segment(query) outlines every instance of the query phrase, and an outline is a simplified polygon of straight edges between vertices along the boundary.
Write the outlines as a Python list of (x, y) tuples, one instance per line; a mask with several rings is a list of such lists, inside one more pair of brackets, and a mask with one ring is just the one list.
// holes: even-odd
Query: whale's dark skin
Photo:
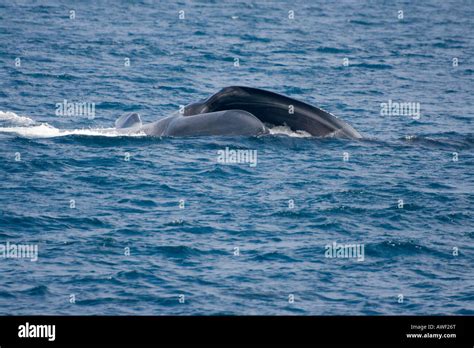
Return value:
[(294, 131), (304, 131), (314, 136), (358, 139), (363, 137), (353, 127), (329, 113), (321, 109), (297, 100), (265, 90), (247, 87), (226, 87), (207, 99), (185, 106), (182, 113), (177, 113), (149, 124), (143, 125), (138, 113), (125, 114), (116, 121), (116, 128), (125, 132), (132, 131), (140, 131), (152, 136), (210, 136), (214, 135), (233, 136), (254, 136), (269, 133), (265, 125), (285, 125)]
[(223, 110), (223, 111), (200, 114), (189, 116), (185, 116), (177, 114), (144, 126), (140, 129), (148, 135), (171, 136), (181, 137), (179, 136), (210, 136), (214, 135), (231, 136), (253, 136), (267, 133), (268, 131), (262, 122), (252, 114), (242, 110)]

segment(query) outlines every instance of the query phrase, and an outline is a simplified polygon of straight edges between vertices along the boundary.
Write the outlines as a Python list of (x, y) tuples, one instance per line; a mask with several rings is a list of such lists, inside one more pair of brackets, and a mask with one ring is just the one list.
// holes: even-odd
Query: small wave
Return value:
[(162, 255), (166, 257), (183, 259), (194, 256), (198, 256), (204, 253), (202, 250), (195, 248), (182, 245), (170, 245), (166, 246), (157, 246), (153, 248), (157, 256), (158, 255)]
[(464, 148), (468, 149), (473, 147), (474, 143), (474, 137), (472, 133), (468, 134), (463, 134), (455, 132), (444, 132), (444, 133), (421, 135), (422, 136), (409, 135), (398, 139), (407, 143), (424, 145), (425, 146), (435, 148)]
[(366, 26), (371, 26), (377, 24), (375, 23), (362, 20), (348, 20), (349, 23), (361, 25)]
[(269, 126), (268, 129), (271, 135), (284, 135), (292, 137), (302, 138), (311, 137), (311, 136), (312, 135), (307, 132), (300, 130), (295, 131), (291, 130), (288, 126)]
[(303, 210), (291, 210), (285, 209), (287, 210), (279, 210), (274, 212), (269, 215), (272, 216), (281, 217), (296, 218), (304, 218), (313, 217), (313, 214), (307, 211)]
[(0, 293), (0, 298), (9, 298), (9, 299), (17, 297), (15, 295), (5, 290), (1, 290)]
[(47, 286), (45, 285), (40, 285), (21, 291), (22, 294), (33, 296), (40, 296), (47, 295), (49, 292), (49, 290)]
[(317, 52), (326, 53), (336, 53), (334, 54), (341, 53), (351, 53), (351, 50), (342, 48), (331, 47), (323, 46), (322, 47), (318, 47), (316, 50)]
[(6, 122), (17, 125), (22, 125), (26, 126), (31, 125), (35, 123), (35, 121), (29, 118), (24, 116), (20, 116), (12, 112), (7, 111), (7, 112), (0, 111), (0, 121)]
[(116, 277), (119, 279), (128, 280), (149, 279), (150, 274), (145, 271), (129, 270), (127, 271), (121, 271), (116, 274)]
[(375, 70), (391, 69), (394, 68), (390, 65), (389, 64), (377, 63), (372, 64), (368, 63), (361, 63), (359, 64), (353, 64), (352, 66), (360, 68), (372, 69)]
[(436, 250), (423, 245), (417, 243), (413, 241), (397, 241), (389, 240), (382, 242), (371, 244), (366, 245), (366, 255), (377, 257), (388, 257), (404, 255), (405, 256), (413, 256), (417, 255), (424, 254), (434, 255), (440, 257), (446, 257), (448, 254), (443, 253)]
[(285, 254), (275, 251), (273, 252), (269, 252), (257, 255), (252, 258), (255, 261), (278, 261), (293, 262), (297, 262), (299, 261)]

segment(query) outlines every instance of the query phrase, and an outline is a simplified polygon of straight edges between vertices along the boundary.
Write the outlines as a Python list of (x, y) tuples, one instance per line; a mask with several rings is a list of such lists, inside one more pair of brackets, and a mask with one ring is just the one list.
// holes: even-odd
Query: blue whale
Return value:
[(269, 91), (248, 87), (233, 86), (224, 88), (215, 94), (204, 100), (185, 106), (182, 110), (160, 120), (147, 124), (142, 124), (139, 113), (127, 113), (116, 120), (115, 125), (116, 129), (125, 132), (132, 132), (139, 131), (151, 136), (170, 136), (174, 137), (189, 136), (256, 136), (269, 133), (267, 126), (287, 126), (294, 131), (304, 131), (316, 137), (331, 137), (355, 139), (362, 138), (361, 134), (350, 125), (324, 110), (300, 101)]

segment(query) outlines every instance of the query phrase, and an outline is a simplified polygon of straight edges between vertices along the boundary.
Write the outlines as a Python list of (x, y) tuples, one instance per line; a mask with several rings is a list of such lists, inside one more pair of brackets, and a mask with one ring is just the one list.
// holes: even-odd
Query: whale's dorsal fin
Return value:
[(138, 127), (142, 126), (142, 122), (139, 114), (134, 112), (133, 113), (129, 113), (125, 114), (118, 118), (115, 122), (115, 127), (118, 129)]

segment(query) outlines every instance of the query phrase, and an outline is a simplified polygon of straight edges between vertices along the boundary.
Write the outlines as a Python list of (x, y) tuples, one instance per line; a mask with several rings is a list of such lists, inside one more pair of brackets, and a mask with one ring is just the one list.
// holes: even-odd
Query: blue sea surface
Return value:
[[(0, 314), (5, 315), (228, 315), (474, 315), (474, 61), (474, 7), (472, 1), (298, 1), (290, 3), (279, 1), (0, 1), (0, 245), (38, 245), (38, 260), (0, 256)], [(120, 135), (112, 131), (115, 119), (126, 112), (138, 111), (145, 122), (155, 121), (230, 84), (263, 88), (316, 105), (343, 119), (364, 135), (361, 141), (305, 137), (292, 132), (259, 137), (210, 137), (164, 138)], [(258, 165), (218, 163), (218, 152), (226, 148), (257, 150)], [(65, 101), (95, 103), (95, 117), (58, 116), (56, 104)], [(406, 115), (381, 115), (381, 102), (420, 103), (420, 119)], [(332, 243), (363, 245), (363, 259), (326, 256)]]

